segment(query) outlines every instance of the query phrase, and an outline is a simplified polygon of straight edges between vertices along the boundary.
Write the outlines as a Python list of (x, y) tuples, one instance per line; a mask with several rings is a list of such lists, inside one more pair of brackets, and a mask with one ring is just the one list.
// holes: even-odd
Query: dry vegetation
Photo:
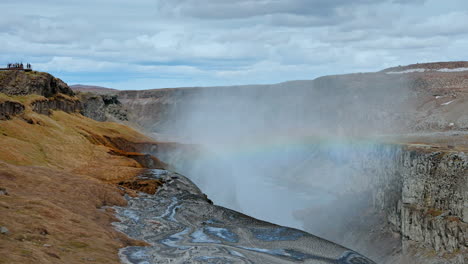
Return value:
[[(8, 234), (0, 234), (0, 263), (119, 263), (117, 252), (123, 246), (142, 243), (137, 241), (133, 241), (114, 231), (110, 223), (114, 220), (112, 210), (101, 208), (108, 205), (124, 205), (125, 201), (117, 184), (124, 182), (123, 187), (134, 188), (139, 186), (130, 180), (143, 170), (141, 164), (130, 156), (139, 154), (125, 152), (117, 147), (123, 142), (134, 143), (150, 142), (149, 138), (125, 126), (114, 123), (94, 121), (77, 114), (69, 114), (55, 110), (51, 116), (41, 115), (28, 110), (24, 114), (7, 121), (0, 121), (0, 188), (5, 188), (9, 195), (0, 195), (0, 225), (9, 229)], [(145, 188), (152, 184), (151, 191), (158, 187), (158, 183), (145, 183), (141, 186)], [(27, 102), (34, 98), (10, 98), (16, 101)], [(117, 139), (119, 144), (113, 144), (113, 139)]]

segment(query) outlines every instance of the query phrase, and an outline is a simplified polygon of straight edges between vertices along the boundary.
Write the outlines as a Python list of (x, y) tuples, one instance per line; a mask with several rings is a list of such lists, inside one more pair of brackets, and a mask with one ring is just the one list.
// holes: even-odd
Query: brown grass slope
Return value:
[[(148, 142), (155, 144), (150, 139), (132, 129), (120, 124), (94, 121), (77, 114), (70, 114), (54, 110), (50, 116), (37, 114), (27, 104), (24, 114), (7, 121), (0, 121), (0, 188), (6, 189), (7, 195), (0, 194), (0, 226), (6, 227), (10, 232), (0, 235), (0, 263), (120, 263), (117, 255), (118, 249), (124, 246), (141, 243), (129, 239), (114, 230), (110, 224), (114, 219), (112, 211), (101, 207), (112, 205), (124, 205), (125, 201), (122, 196), (126, 187), (153, 191), (161, 183), (132, 183), (132, 179), (145, 168), (137, 158), (144, 154), (129, 152), (122, 147)], [(25, 98), (6, 98), (10, 100), (28, 102)], [(155, 157), (150, 157), (159, 166), (164, 166)], [(133, 194), (127, 188), (127, 193)]]

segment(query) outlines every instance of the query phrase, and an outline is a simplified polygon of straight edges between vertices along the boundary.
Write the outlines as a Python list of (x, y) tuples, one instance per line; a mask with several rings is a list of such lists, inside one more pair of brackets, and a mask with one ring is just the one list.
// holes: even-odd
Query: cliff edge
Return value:
[(135, 177), (148, 168), (165, 168), (166, 165), (153, 156), (139, 152), (140, 147), (156, 146), (157, 142), (124, 125), (108, 122), (99, 122), (84, 116), (80, 113), (82, 102), (74, 94), (65, 83), (49, 74), (33, 72), (0, 72), (0, 231), (0, 263), (120, 263), (117, 251), (124, 246), (144, 246), (144, 242), (133, 240), (114, 230), (110, 223), (117, 220), (112, 209), (105, 206), (126, 205), (124, 194), (135, 196), (137, 191), (152, 193), (163, 183), (158, 180), (140, 180)]

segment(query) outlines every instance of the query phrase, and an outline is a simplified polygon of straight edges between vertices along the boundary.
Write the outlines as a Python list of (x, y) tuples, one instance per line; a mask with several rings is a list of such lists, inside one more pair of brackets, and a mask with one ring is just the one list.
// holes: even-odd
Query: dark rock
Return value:
[(80, 99), (83, 103), (83, 107), (82, 114), (87, 117), (88, 117), (97, 121), (128, 121), (128, 112), (122, 105), (118, 99), (117, 95), (101, 95), (90, 93), (83, 93), (79, 95)]
[(6, 226), (1, 226), (0, 229), (0, 233), (4, 235), (8, 235), (10, 233), (8, 229), (9, 228), (4, 227)]
[(51, 110), (58, 110), (63, 111), (69, 113), (79, 113), (82, 109), (82, 105), (80, 101), (75, 99), (68, 98), (61, 96), (56, 96), (50, 99), (45, 98), (41, 100), (37, 100), (30, 104), (35, 112), (46, 115), (49, 115)]
[[(353, 251), (307, 233), (255, 219), (229, 209), (208, 203), (206, 196), (187, 178), (175, 173), (166, 171), (162, 173), (151, 170), (166, 183), (159, 189), (156, 195), (142, 193), (136, 197), (128, 197), (128, 207), (114, 207), (119, 220), (114, 226), (120, 231), (135, 239), (145, 241), (149, 246), (132, 246), (121, 249), (119, 255), (123, 263), (160, 263), (162, 259), (166, 263), (295, 263), (299, 262), (314, 263), (353, 263), (372, 264), (373, 262)], [(267, 243), (251, 235), (253, 228), (262, 229), (263, 233), (275, 235), (274, 240)], [(302, 240), (299, 240), (290, 234), (300, 234)], [(278, 234), (277, 230), (283, 231)]]
[(12, 117), (20, 114), (24, 112), (25, 107), (21, 103), (10, 101), (3, 101), (5, 102), (0, 102), (0, 120), (8, 120), (12, 118)]
[(4, 71), (0, 72), (0, 92), (10, 95), (24, 95), (35, 94), (47, 97), (51, 97), (59, 93), (71, 96), (74, 96), (74, 92), (70, 89), (66, 83), (59, 79), (47, 73), (43, 72)]
[(0, 195), (9, 195), (8, 191), (4, 188), (0, 187)]

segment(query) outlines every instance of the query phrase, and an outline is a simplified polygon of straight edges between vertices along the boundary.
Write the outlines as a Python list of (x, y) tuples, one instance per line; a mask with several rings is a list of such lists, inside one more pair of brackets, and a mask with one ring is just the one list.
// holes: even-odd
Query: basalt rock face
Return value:
[(122, 105), (115, 94), (102, 94), (102, 95), (91, 93), (80, 93), (78, 96), (83, 103), (83, 107), (82, 114), (87, 117), (91, 118), (98, 121), (128, 121), (128, 112)]
[(81, 112), (82, 108), (81, 102), (77, 99), (64, 97), (65, 96), (55, 96), (55, 97), (36, 100), (30, 104), (34, 112), (41, 113), (39, 114), (49, 115), (51, 110), (58, 110), (63, 111), (69, 113), (77, 113)]
[[(450, 152), (446, 153), (441, 152), (423, 153), (416, 151), (408, 151), (403, 153), (400, 165), (402, 181), (401, 200), (394, 207), (396, 212), (401, 211), (400, 216), (401, 220), (395, 224), (400, 228), (404, 243), (413, 241), (431, 247), (437, 251), (452, 253), (461, 251), (467, 254), (468, 242), (468, 158), (465, 153)], [(394, 218), (398, 219), (396, 214)]]
[(51, 110), (58, 110), (70, 113), (79, 113), (82, 109), (82, 105), (78, 98), (74, 97), (74, 92), (61, 80), (47, 73), (41, 72), (34, 72), (14, 71), (0, 71), (0, 92), (9, 96), (25, 96), (38, 95), (37, 97), (23, 103), (17, 102), (11, 102), (7, 101), (3, 103), (0, 112), (3, 117), (18, 115), (22, 113), (26, 107), (30, 107), (35, 112), (42, 114), (49, 115)]
[[(468, 199), (468, 158), (464, 152), (426, 152), (415, 150), (404, 150), (401, 154), (392, 175), (388, 175), (388, 170), (383, 170), (379, 173), (383, 180), (377, 185), (375, 196), (375, 205), (379, 208), (386, 211), (389, 221), (395, 229), (400, 231), (404, 240), (413, 241), (431, 247), (437, 251), (453, 252), (468, 249), (468, 211), (467, 207)], [(387, 189), (390, 185), (394, 190)], [(393, 179), (387, 182), (388, 178)]]
[(66, 83), (59, 79), (45, 72), (3, 71), (0, 74), (0, 92), (10, 95), (24, 95), (35, 94), (47, 97), (53, 96), (59, 93), (71, 96), (75, 93), (70, 89)]
[[(353, 238), (345, 238), (346, 231), (350, 227), (338, 227), (336, 236), (329, 238), (347, 245), (363, 237), (375, 236), (375, 239), (380, 239), (377, 234), (371, 235), (371, 233), (393, 233), (393, 242), (387, 242), (391, 244), (398, 241), (400, 245), (394, 245), (397, 252), (401, 249), (403, 254), (392, 252), (395, 256), (375, 256), (384, 242), (380, 241), (379, 245), (375, 245), (371, 239), (368, 244), (354, 247), (384, 263), (466, 263), (468, 256), (468, 157), (464, 152), (417, 148), (400, 145), (377, 145), (375, 149), (356, 159), (361, 161), (359, 174), (362, 189), (356, 191), (354, 198), (361, 197), (364, 192), (369, 199), (368, 208), (362, 210), (370, 212), (379, 219), (379, 224), (369, 224), (371, 217), (367, 214), (360, 213), (354, 216), (360, 218), (361, 224), (369, 227), (360, 235), (355, 233)], [(409, 256), (410, 262), (406, 262), (401, 259)]]
[(424, 264), (433, 263), (442, 264), (455, 263), (460, 264), (468, 261), (468, 221), (467, 217), (468, 191), (468, 157), (465, 152), (434, 149), (416, 148), (411, 146), (392, 144), (377, 144), (369, 149), (356, 150), (353, 165), (356, 173), (350, 175), (350, 182), (359, 182), (335, 201), (322, 207), (298, 211), (296, 217), (304, 222), (304, 228), (308, 231), (357, 250), (374, 259), (379, 263), (392, 264), (420, 263)]
[(12, 117), (20, 114), (23, 113), (24, 109), (24, 106), (21, 104), (17, 102), (7, 101), (3, 101), (5, 102), (0, 102), (0, 120), (8, 120), (12, 118)]

